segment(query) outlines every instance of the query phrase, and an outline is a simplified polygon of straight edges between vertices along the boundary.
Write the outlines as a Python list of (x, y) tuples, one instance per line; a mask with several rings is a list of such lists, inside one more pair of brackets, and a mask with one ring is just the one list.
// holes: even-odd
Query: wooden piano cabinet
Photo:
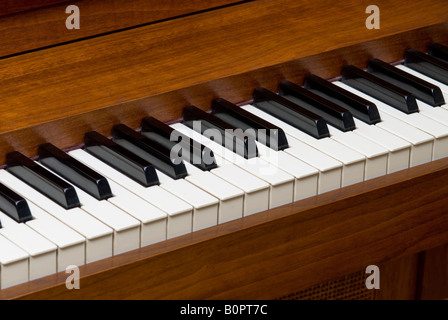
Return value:
[[(36, 50), (65, 43), (76, 41), (122, 30), (194, 14), (203, 11), (211, 10), (242, 2), (234, 0), (191, 0), (187, 1), (177, 0), (173, 1), (141, 0), (124, 1), (120, 0), (78, 0), (74, 1), (62, 0), (2, 0), (0, 4), (0, 37), (2, 45), (0, 47), (0, 57), (10, 56), (19, 53)], [(80, 16), (80, 28), (70, 30), (66, 28), (65, 22), (72, 12), (66, 14), (66, 8), (70, 5), (75, 5), (79, 8)]]
[[(323, 0), (260, 0), (240, 3), (122, 31), (21, 54), (20, 46), (8, 48), (13, 54), (0, 60), (0, 163), (4, 163), (7, 152), (17, 150), (33, 158), (40, 143), (51, 142), (63, 149), (81, 145), (85, 131), (94, 130), (109, 136), (113, 125), (123, 123), (137, 129), (143, 116), (152, 115), (162, 121), (174, 121), (181, 116), (183, 107), (193, 104), (207, 111), (213, 98), (222, 97), (236, 103), (250, 100), (254, 88), (263, 87), (273, 90), (285, 79), (301, 84), (304, 76), (311, 72), (327, 79), (337, 77), (344, 65), (351, 64), (364, 68), (368, 59), (375, 57), (391, 63), (402, 59), (404, 51), (412, 47), (423, 51), (430, 42), (448, 42), (448, 7), (445, 0), (403, 1), (384, 1), (379, 4), (381, 11), (381, 29), (369, 31), (365, 26), (367, 1), (346, 1), (330, 6)], [(330, 296), (337, 298), (404, 299), (446, 299), (448, 226), (448, 158), (446, 158), (313, 197), (86, 265), (80, 266), (81, 290), (67, 290), (65, 283), (68, 275), (63, 272), (0, 291), (0, 299), (280, 299), (312, 296), (310, 288), (350, 285), (359, 289), (360, 295)], [(381, 289), (362, 292), (362, 282), (366, 280), (365, 268), (376, 264), (380, 269)]]

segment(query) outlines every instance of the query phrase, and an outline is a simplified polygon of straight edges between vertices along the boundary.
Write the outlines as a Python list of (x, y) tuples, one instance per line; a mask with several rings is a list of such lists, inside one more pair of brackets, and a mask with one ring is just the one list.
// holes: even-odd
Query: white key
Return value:
[(440, 109), (448, 111), (448, 85), (431, 78), (419, 72), (407, 67), (403, 65), (399, 65), (396, 67), (419, 78), (430, 83), (435, 85), (439, 87), (442, 93), (443, 97), (445, 101), (445, 104), (438, 107), (433, 107), (426, 104), (421, 101), (417, 101), (421, 112), (424, 112), (428, 116), (438, 121), (442, 119), (444, 124), (448, 123), (446, 117), (446, 112), (442, 115)]
[(57, 272), (65, 271), (68, 266), (73, 265), (79, 266), (85, 264), (86, 246), (86, 239), (78, 233), (37, 206), (28, 200), (29, 207), (34, 219), (30, 220), (25, 224), (58, 246), (57, 255)]
[[(78, 187), (73, 185), (81, 204), (81, 209), (90, 214), (114, 230), (113, 254), (116, 255), (139, 248), (140, 246), (140, 221), (128, 214), (124, 211), (105, 200), (100, 201), (90, 195)], [(46, 169), (61, 179), (71, 184), (71, 183), (48, 168)], [(45, 168), (41, 163), (35, 162), (39, 165)]]
[[(193, 231), (201, 229), (242, 217), (244, 194), (241, 190), (217, 177), (212, 175), (208, 172), (199, 172), (184, 178), (191, 183), (186, 183), (181, 179), (173, 179), (158, 170), (157, 171), (161, 187), (172, 193), (176, 196), (191, 204), (194, 208), (193, 219)], [(142, 150), (126, 141), (121, 141), (120, 144), (134, 151), (145, 160), (152, 161), (152, 157)], [(214, 197), (210, 199), (210, 195)]]
[(283, 129), (287, 135), (288, 141), (291, 148), (284, 150), (322, 171), (325, 171), (338, 165), (338, 162), (342, 164), (342, 173), (341, 186), (346, 186), (363, 181), (366, 161), (366, 157), (346, 146), (336, 141), (329, 138), (317, 139), (272, 116), (269, 114), (251, 105), (247, 105), (240, 107), (266, 120)]
[(23, 283), (28, 282), (29, 278), (28, 276), (29, 270), (29, 254), (19, 247), (0, 234), (0, 289), (4, 289), (13, 286)]
[(141, 222), (140, 239), (140, 243), (141, 247), (145, 246), (166, 240), (167, 236), (167, 223), (168, 215), (160, 209), (131, 192), (120, 185), (109, 179), (109, 183), (113, 196), (113, 197), (107, 199), (107, 201), (113, 204), (117, 207), (130, 214)]
[[(226, 219), (226, 221), (266, 210), (269, 208), (269, 184), (246, 171), (239, 167), (229, 163), (224, 165), (224, 160), (215, 154), (214, 156), (216, 160), (217, 168), (211, 170), (207, 173), (185, 160), (184, 162), (190, 177), (198, 175), (203, 181), (205, 177), (209, 184), (213, 179), (213, 188), (222, 184), (226, 185), (229, 183), (238, 188), (234, 191), (239, 198), (240, 195), (240, 189), (243, 193), (243, 208), (242, 215), (236, 212), (232, 213), (230, 219)], [(202, 188), (207, 191), (209, 191), (207, 186), (205, 184)], [(207, 178), (211, 172), (215, 177)], [(215, 193), (211, 193), (216, 197)], [(206, 174), (204, 178), (204, 173)]]
[[(163, 211), (112, 181), (108, 181), (113, 196), (105, 200), (100, 201), (88, 195), (83, 191), (76, 188), (78, 195), (81, 196), (84, 206), (93, 202), (92, 206), (87, 206), (88, 212), (106, 224), (112, 226), (112, 224), (116, 226), (115, 235), (118, 231), (120, 237), (133, 237), (132, 239), (123, 238), (120, 242), (121, 249), (116, 245), (116, 254), (138, 248), (140, 246), (146, 246), (161, 241), (166, 240), (166, 230), (167, 216)], [(127, 214), (137, 219), (140, 223), (139, 227), (141, 231), (136, 230), (135, 225), (135, 221), (128, 219)], [(91, 207), (95, 207), (100, 202), (102, 209), (98, 212)], [(131, 235), (133, 233), (136, 237), (138, 232), (141, 235), (139, 241), (135, 241), (135, 238)], [(62, 179), (66, 180), (50, 169), (50, 168), (46, 168)], [(103, 220), (100, 215), (105, 215)], [(45, 166), (39, 163), (39, 165)]]
[(396, 135), (412, 143), (410, 159), (410, 167), (412, 167), (432, 161), (433, 157), (433, 153), (434, 137), (421, 130), (387, 114), (383, 114), (381, 118), (381, 122), (375, 125)]
[[(193, 172), (186, 177), (184, 181), (197, 187), (213, 196), (214, 200), (217, 200), (218, 208), (217, 220), (219, 224), (243, 217), (244, 197), (244, 192), (240, 189), (223, 179), (207, 171), (201, 171), (189, 163), (185, 163), (188, 173)], [(168, 184), (169, 189), (172, 184), (179, 183), (178, 181), (174, 181)], [(190, 185), (185, 187), (193, 190)], [(166, 187), (165, 183), (162, 183), (162, 187)]]
[(246, 159), (238, 155), (205, 137), (182, 124), (177, 123), (170, 126), (194, 140), (208, 147), (217, 155), (227, 163), (234, 164), (263, 180), (270, 184), (270, 193), (269, 204), (270, 208), (276, 207), (293, 201), (294, 182), (294, 178), (290, 175), (262, 159), (258, 157)]
[(439, 87), (442, 92), (445, 101), (445, 105), (444, 106), (446, 107), (448, 103), (448, 85), (445, 84), (427, 76), (404, 65), (397, 65), (396, 67), (423, 80), (435, 85)]
[(79, 208), (75, 208), (67, 210), (57, 204), (5, 170), (0, 170), (0, 181), (29, 201), (33, 203), (51, 215), (76, 231), (86, 238), (86, 263), (88, 263), (106, 258), (111, 257), (113, 252), (113, 230)]
[(81, 149), (69, 151), (69, 155), (100, 173), (124, 188), (140, 197), (160, 209), (168, 215), (167, 226), (167, 237), (168, 239), (192, 232), (192, 221), (193, 207), (177, 197), (158, 186), (153, 186), (147, 188), (127, 177), (100, 160)]
[[(205, 191), (199, 187), (183, 179), (179, 179), (175, 180), (156, 170), (162, 188), (175, 195), (191, 205), (193, 208), (193, 223), (192, 230), (195, 231), (210, 227), (218, 224), (221, 204), (219, 199)], [(188, 163), (185, 163), (188, 173), (192, 169), (188, 167)]]
[(286, 152), (282, 151), (276, 151), (258, 142), (257, 143), (257, 147), (261, 158), (269, 162), (293, 176), (295, 178), (294, 185), (294, 201), (296, 201), (315, 195), (319, 192), (319, 193), (339, 188), (341, 184), (341, 177), (342, 167), (339, 163), (337, 167), (331, 168), (326, 172), (320, 172), (314, 167)]
[(365, 180), (375, 178), (387, 174), (388, 150), (374, 142), (352, 132), (343, 132), (328, 124), (329, 131), (331, 136), (330, 138), (339, 142), (353, 149), (362, 154), (366, 157), (365, 176)]
[(432, 159), (435, 160), (448, 156), (448, 127), (419, 113), (406, 114), (392, 107), (387, 105), (380, 101), (346, 85), (335, 80), (334, 84), (354, 93), (363, 98), (375, 103), (380, 113), (381, 118), (384, 118), (384, 115), (387, 114), (427, 133), (434, 137)]
[[(317, 156), (319, 152), (308, 145), (303, 143), (304, 147), (295, 146), (285, 149), (285, 153), (289, 154), (297, 158), (305, 161), (316, 168), (319, 172), (318, 179), (318, 186), (317, 193), (322, 193), (336, 189), (341, 187), (342, 183), (342, 175), (343, 168), (342, 164), (334, 159), (330, 158), (331, 161), (322, 157)], [(288, 141), (292, 141), (294, 138), (288, 136)]]
[(89, 195), (83, 193), (81, 189), (76, 189), (81, 202), (81, 209), (87, 212), (114, 230), (113, 254), (115, 255), (129, 251), (140, 247), (140, 222), (117, 207), (107, 201), (97, 201), (97, 200), (89, 202), (83, 201)]
[[(440, 108), (447, 110), (448, 110), (448, 85), (429, 77), (419, 72), (407, 67), (404, 65), (399, 65), (396, 67), (417, 77), (430, 83), (437, 86), (441, 90), (444, 101), (445, 99), (445, 104), (441, 105)], [(433, 109), (437, 109), (439, 108), (435, 108), (431, 107)]]
[[(228, 181), (239, 188), (244, 191), (243, 215), (246, 216), (269, 209), (269, 193), (270, 187), (268, 183), (260, 179), (239, 167), (235, 166), (232, 164), (225, 164), (211, 170), (210, 172), (224, 180)], [(219, 160), (221, 164), (224, 161)]]
[(431, 106), (424, 102), (420, 100), (416, 100), (419, 108), (419, 113), (424, 115), (436, 121), (441, 123), (446, 126), (448, 125), (448, 111), (446, 108), (440, 107), (435, 107)]
[(56, 273), (57, 269), (57, 246), (23, 223), (18, 223), (10, 218), (4, 213), (0, 211), (0, 220), (2, 224), (2, 228), (0, 230), (0, 234), (21, 248), (29, 254), (29, 277), (30, 281), (52, 274)]
[(389, 154), (387, 166), (387, 173), (391, 173), (408, 168), (411, 155), (411, 143), (385, 130), (378, 126), (373, 125), (369, 125), (358, 119), (354, 119), (355, 121), (356, 128), (353, 132), (373, 141), (381, 145), (388, 150)]

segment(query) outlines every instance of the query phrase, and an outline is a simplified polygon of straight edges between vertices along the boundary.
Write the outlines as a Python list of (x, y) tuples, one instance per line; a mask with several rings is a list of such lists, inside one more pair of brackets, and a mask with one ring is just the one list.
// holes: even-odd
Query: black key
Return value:
[(288, 81), (284, 81), (279, 86), (279, 94), (283, 97), (320, 116), (329, 124), (330, 124), (344, 132), (353, 130), (356, 128), (352, 114), (348, 110), (341, 107), (336, 104), (321, 97), (306, 89)]
[(428, 51), (429, 55), (430, 55), (445, 61), (448, 62), (448, 46), (445, 46), (439, 43), (433, 43), (428, 46)]
[(330, 136), (326, 121), (320, 116), (303, 108), (288, 100), (264, 88), (258, 88), (254, 90), (253, 97), (253, 105), (260, 109), (306, 133), (318, 139)]
[(304, 87), (316, 94), (339, 105), (340, 105), (351, 112), (353, 116), (368, 124), (374, 124), (381, 121), (380, 115), (375, 104), (356, 95), (326, 80), (315, 75), (307, 75), (304, 80)]
[(258, 156), (258, 151), (254, 137), (255, 133), (250, 134), (244, 133), (242, 129), (238, 129), (216, 117), (194, 106), (190, 106), (183, 109), (183, 124), (211, 139), (237, 154), (247, 159), (253, 158)]
[(233, 127), (240, 128), (244, 131), (251, 132), (252, 128), (255, 132), (255, 139), (261, 143), (275, 150), (283, 150), (289, 147), (286, 135), (282, 129), (261, 118), (254, 115), (226, 100), (221, 98), (218, 98), (212, 101), (212, 114), (216, 117), (232, 125)]
[(166, 145), (172, 150), (171, 148), (178, 148), (183, 160), (188, 162), (205, 171), (211, 170), (218, 167), (213, 153), (210, 149), (177, 131), (168, 125), (152, 117), (147, 117), (142, 120), (141, 127), (141, 133), (149, 139), (151, 140), (158, 141)]
[(377, 77), (354, 66), (344, 66), (342, 70), (342, 82), (343, 82), (399, 110), (407, 114), (418, 112), (418, 106), (414, 95), (413, 94)]
[(368, 71), (375, 76), (412, 93), (416, 97), (426, 103), (433, 106), (439, 106), (445, 104), (445, 102), (441, 91), (439, 87), (412, 75), (404, 71), (378, 59), (373, 59), (368, 62)]
[[(11, 218), (19, 223), (23, 223), (33, 219), (32, 215), (29, 208), (27, 201), (22, 197), (6, 186), (0, 183), (0, 210), (6, 214)], [(0, 226), (1, 229), (1, 223)]]
[(86, 133), (84, 138), (85, 150), (96, 157), (122, 173), (128, 177), (146, 187), (157, 185), (160, 183), (154, 166), (149, 162), (141, 158), (97, 132), (92, 131), (87, 133)]
[(433, 79), (441, 82), (448, 85), (448, 62), (439, 59), (432, 56), (418, 51), (414, 49), (410, 49), (406, 51), (405, 56), (404, 65), (421, 73)]
[(7, 154), (7, 165), (6, 170), (34, 188), (66, 209), (69, 209), (81, 206), (75, 189), (72, 185), (61, 179), (49, 171), (17, 151)]
[(49, 143), (46, 143), (39, 146), (38, 152), (39, 154), (39, 161), (44, 165), (78, 187), (99, 200), (103, 200), (111, 197), (112, 193), (107, 179), (82, 163), (71, 157), (66, 153)]
[(143, 135), (135, 131), (131, 128), (123, 124), (113, 126), (113, 141), (127, 149), (142, 158), (150, 162), (159, 170), (174, 179), (178, 179), (186, 177), (188, 173), (181, 157), (177, 153), (172, 152), (159, 142), (150, 140)]

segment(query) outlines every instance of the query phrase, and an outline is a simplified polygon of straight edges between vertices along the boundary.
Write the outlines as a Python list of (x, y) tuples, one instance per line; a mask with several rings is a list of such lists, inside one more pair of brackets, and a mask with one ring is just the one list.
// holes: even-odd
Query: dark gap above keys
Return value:
[(72, 185), (66, 182), (22, 154), (16, 151), (7, 154), (7, 165), (6, 170), (34, 188), (66, 209), (80, 207), (79, 199), (75, 189)]
[[(279, 150), (283, 150), (289, 147), (286, 135), (282, 129), (259, 117), (252, 114), (232, 103), (222, 98), (213, 99), (212, 106), (212, 115), (220, 119), (225, 122), (230, 123), (233, 127), (240, 128), (244, 131), (251, 132), (256, 132), (254, 137), (259, 142), (277, 151)], [(252, 130), (247, 129), (254, 129)]]
[(254, 137), (255, 133), (248, 134), (241, 129), (235, 128), (230, 124), (194, 106), (189, 106), (183, 109), (183, 124), (197, 132), (212, 140), (235, 153), (247, 159), (253, 158), (258, 156), (258, 151)]
[(448, 85), (448, 62), (439, 59), (414, 49), (408, 49), (405, 54), (405, 58), (404, 65), (410, 68), (438, 81)]
[(149, 162), (141, 158), (104, 136), (94, 131), (92, 131), (85, 134), (84, 139), (84, 149), (86, 151), (94, 156), (143, 186), (147, 187), (160, 184), (157, 173), (153, 165)]
[(141, 133), (149, 139), (161, 141), (166, 140), (171, 142), (171, 147), (178, 148), (183, 160), (187, 161), (202, 170), (207, 171), (217, 168), (217, 164), (213, 152), (208, 148), (192, 139), (191, 139), (168, 125), (152, 117), (147, 117), (142, 120), (141, 127)]
[(336, 104), (321, 97), (308, 90), (289, 81), (285, 81), (280, 84), (278, 89), (279, 95), (316, 114), (322, 117), (327, 123), (332, 125), (338, 129), (345, 132), (353, 130), (356, 128), (352, 115), (348, 110), (341, 107)]
[[(19, 223), (24, 223), (33, 219), (32, 215), (27, 202), (24, 198), (6, 186), (0, 183), (0, 210), (3, 212), (15, 221)], [(1, 223), (0, 226), (1, 229)]]
[(253, 105), (260, 109), (306, 133), (318, 139), (330, 136), (328, 127), (326, 121), (320, 116), (303, 108), (284, 98), (264, 88), (256, 88), (253, 93)]
[(418, 106), (414, 95), (411, 93), (358, 68), (350, 65), (342, 67), (342, 82), (371, 96), (407, 114), (418, 112)]
[(351, 112), (353, 116), (368, 124), (375, 124), (381, 121), (381, 117), (375, 104), (356, 95), (316, 75), (307, 75), (304, 80), (304, 87), (316, 94), (343, 107)]
[(131, 152), (153, 164), (155, 167), (163, 173), (174, 179), (180, 179), (186, 177), (188, 173), (182, 159), (177, 152), (173, 152), (164, 145), (162, 141), (157, 141), (151, 140), (127, 126), (123, 124), (119, 124), (114, 126), (112, 131), (113, 141), (120, 145)]
[(46, 143), (39, 146), (38, 152), (39, 154), (39, 160), (42, 164), (55, 172), (67, 180), (97, 199), (102, 200), (110, 198), (112, 195), (111, 189), (106, 178), (70, 156), (50, 143)]
[(439, 43), (433, 43), (428, 46), (428, 54), (432, 56), (442, 60), (448, 63), (448, 46), (443, 45)]
[(445, 104), (442, 92), (439, 87), (423, 80), (378, 59), (371, 59), (368, 63), (368, 72), (379, 78), (380, 78), (411, 93), (424, 102), (432, 106), (439, 106)]

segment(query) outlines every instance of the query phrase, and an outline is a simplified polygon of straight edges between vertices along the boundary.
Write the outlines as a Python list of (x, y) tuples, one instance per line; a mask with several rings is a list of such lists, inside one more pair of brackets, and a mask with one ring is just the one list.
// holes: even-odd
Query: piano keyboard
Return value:
[(34, 161), (17, 152), (8, 153), (6, 167), (0, 171), (0, 289), (5, 288), (63, 271), (70, 265), (82, 265), (269, 209), (448, 156), (448, 48), (439, 44), (432, 44), (427, 53), (407, 50), (403, 63), (395, 66), (373, 59), (364, 71), (349, 65), (343, 68), (340, 80), (330, 82), (315, 75), (306, 76), (303, 87), (287, 81), (281, 84), (277, 94), (262, 88), (255, 89), (252, 104), (237, 106), (222, 99), (214, 100), (210, 114), (192, 106), (185, 108), (182, 121), (169, 125), (150, 117), (143, 119), (140, 133), (122, 124), (114, 126), (111, 139), (92, 131), (86, 134), (83, 148), (65, 152), (48, 143), (39, 147), (39, 159)]

